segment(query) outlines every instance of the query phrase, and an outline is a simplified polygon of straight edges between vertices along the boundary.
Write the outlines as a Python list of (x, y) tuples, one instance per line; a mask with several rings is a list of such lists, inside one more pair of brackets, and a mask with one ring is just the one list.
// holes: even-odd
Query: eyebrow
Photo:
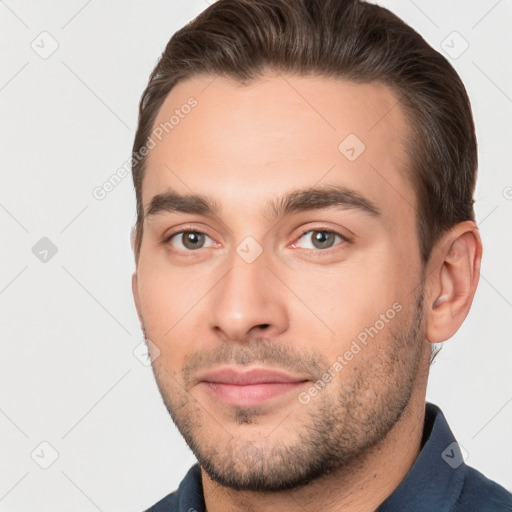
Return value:
[[(262, 214), (270, 220), (276, 218), (296, 213), (336, 207), (343, 209), (357, 210), (375, 217), (381, 215), (380, 209), (371, 201), (356, 191), (348, 187), (331, 185), (329, 186), (306, 188), (294, 190), (279, 198), (269, 201), (262, 210)], [(182, 213), (218, 216), (221, 210), (220, 205), (214, 198), (197, 194), (182, 195), (170, 189), (166, 192), (153, 196), (146, 210), (145, 217), (151, 217), (165, 213)]]

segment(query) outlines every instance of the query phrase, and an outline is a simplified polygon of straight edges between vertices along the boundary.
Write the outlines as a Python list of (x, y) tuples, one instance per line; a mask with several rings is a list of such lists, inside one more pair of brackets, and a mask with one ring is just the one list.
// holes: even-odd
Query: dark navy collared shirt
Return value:
[[(389, 497), (379, 506), (376, 512), (512, 512), (512, 494), (496, 483), (488, 479), (484, 475), (465, 464), (459, 447), (441, 410), (435, 404), (427, 403), (421, 452), (405, 478)], [(195, 464), (189, 471), (175, 492), (170, 494), (145, 512), (206, 512), (199, 465)]]

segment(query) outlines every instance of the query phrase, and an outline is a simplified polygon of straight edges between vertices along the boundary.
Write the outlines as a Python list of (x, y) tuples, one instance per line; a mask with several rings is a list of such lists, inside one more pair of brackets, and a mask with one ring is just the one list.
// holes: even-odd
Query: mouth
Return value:
[(300, 376), (295, 376), (281, 371), (261, 368), (253, 368), (242, 370), (232, 367), (225, 366), (202, 374), (199, 378), (199, 383), (211, 397), (226, 404), (244, 407), (261, 405), (271, 399), (290, 394), (294, 391), (298, 392), (310, 380)]

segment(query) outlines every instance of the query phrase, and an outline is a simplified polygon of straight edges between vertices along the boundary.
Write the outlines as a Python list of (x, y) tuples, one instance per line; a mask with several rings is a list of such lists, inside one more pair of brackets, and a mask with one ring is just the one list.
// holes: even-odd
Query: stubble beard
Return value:
[[(395, 318), (389, 326), (388, 336), (392, 341), (382, 339), (383, 333), (367, 343), (378, 343), (382, 346), (367, 359), (364, 355), (364, 347), (341, 373), (352, 369), (349, 379), (344, 379), (336, 389), (336, 378), (306, 405), (297, 401), (291, 413), (282, 414), (273, 432), (264, 436), (256, 433), (261, 413), (260, 408), (232, 408), (233, 434), (220, 424), (225, 418), (217, 418), (187, 392), (174, 376), (157, 364), (153, 364), (156, 381), (168, 412), (203, 469), (218, 484), (236, 490), (274, 492), (294, 489), (308, 484), (317, 478), (348, 467), (356, 461), (362, 459), (369, 450), (383, 440), (400, 418), (410, 401), (421, 359), (424, 335), (423, 290), (419, 291), (414, 312), (406, 319)], [(258, 338), (247, 344), (227, 344), (214, 356), (215, 362), (236, 364), (267, 363), (297, 369), (308, 368), (315, 373), (330, 366), (320, 355), (299, 359), (275, 344)], [(185, 380), (191, 368), (206, 363), (207, 356), (197, 354), (193, 363), (183, 370), (182, 375)], [(239, 436), (240, 425), (249, 425), (246, 435)], [(216, 441), (214, 433), (217, 429), (220, 437)]]

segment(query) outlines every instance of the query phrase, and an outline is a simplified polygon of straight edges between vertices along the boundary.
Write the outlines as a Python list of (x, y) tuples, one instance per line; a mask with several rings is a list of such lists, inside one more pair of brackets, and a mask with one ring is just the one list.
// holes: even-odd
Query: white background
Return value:
[[(132, 354), (142, 338), (131, 296), (130, 279), (134, 266), (128, 235), (135, 218), (135, 199), (129, 175), (102, 202), (93, 197), (92, 190), (106, 181), (129, 158), (136, 124), (138, 100), (156, 61), (172, 33), (208, 6), (205, 0), (170, 1), (62, 0), (33, 2), (8, 0), (0, 3), (1, 43), (0, 96), (1, 109), (0, 216), (0, 512), (141, 511), (175, 488), (194, 460), (163, 407), (150, 367), (146, 367)], [(466, 40), (470, 47), (456, 59), (450, 58), (466, 85), (473, 104), (479, 140), (480, 164), (475, 207), (485, 248), (481, 279), (472, 311), (458, 334), (445, 344), (432, 369), (427, 399), (441, 406), (459, 442), (469, 454), (468, 463), (512, 490), (512, 381), (510, 374), (512, 347), (510, 329), (512, 314), (512, 188), (511, 155), (512, 75), (510, 70), (512, 1), (389, 0), (383, 3), (410, 23), (440, 52), (444, 40), (458, 53)], [(59, 251), (44, 264), (31, 251), (42, 237), (48, 237)], [(44, 60), (31, 48), (31, 42), (42, 53), (58, 43), (56, 51)], [(59, 456), (47, 470), (37, 465), (50, 462), (53, 449)]]

